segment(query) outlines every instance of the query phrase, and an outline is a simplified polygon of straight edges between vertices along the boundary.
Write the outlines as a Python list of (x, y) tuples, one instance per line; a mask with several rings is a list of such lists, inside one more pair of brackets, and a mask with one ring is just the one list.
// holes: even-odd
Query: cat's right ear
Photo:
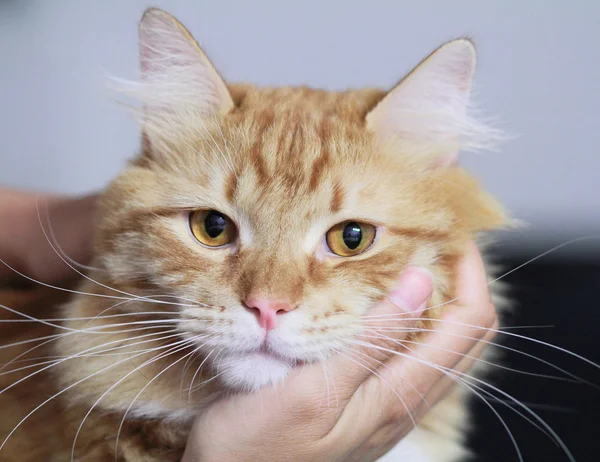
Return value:
[(451, 165), (456, 161), (458, 150), (469, 149), (473, 150), (492, 147), (497, 138), (501, 138), (500, 133), (469, 115), (468, 107), (476, 56), (475, 49), (470, 40), (459, 39), (447, 43), (436, 50), (425, 59), (385, 96), (366, 117), (366, 126), (384, 143), (395, 142), (400, 144), (405, 151), (424, 158), (433, 166), (444, 166)]
[(140, 90), (137, 96), (144, 105), (145, 116), (162, 118), (166, 113), (189, 113), (200, 116), (208, 116), (227, 113), (235, 105), (223, 80), (196, 41), (185, 27), (171, 15), (159, 9), (151, 8), (144, 13), (139, 26), (139, 39), (141, 75)]

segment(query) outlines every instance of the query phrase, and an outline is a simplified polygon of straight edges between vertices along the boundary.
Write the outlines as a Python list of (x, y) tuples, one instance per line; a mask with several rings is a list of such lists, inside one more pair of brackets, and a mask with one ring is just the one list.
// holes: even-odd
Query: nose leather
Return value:
[(260, 326), (268, 330), (273, 330), (276, 326), (277, 316), (293, 310), (295, 307), (285, 300), (280, 300), (271, 298), (259, 297), (250, 297), (246, 302), (246, 307), (256, 315)]

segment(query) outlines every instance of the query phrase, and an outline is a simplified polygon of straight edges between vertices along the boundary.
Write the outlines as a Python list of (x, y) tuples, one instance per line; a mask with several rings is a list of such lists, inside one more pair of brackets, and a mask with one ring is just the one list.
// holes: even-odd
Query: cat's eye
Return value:
[(346, 221), (336, 225), (329, 230), (326, 235), (326, 241), (330, 251), (339, 256), (346, 257), (358, 255), (368, 249), (375, 239), (376, 230), (374, 225), (352, 221)]
[(221, 247), (231, 243), (235, 240), (237, 232), (234, 223), (225, 215), (214, 210), (198, 210), (190, 213), (189, 222), (191, 231), (195, 238), (201, 243), (209, 247)]

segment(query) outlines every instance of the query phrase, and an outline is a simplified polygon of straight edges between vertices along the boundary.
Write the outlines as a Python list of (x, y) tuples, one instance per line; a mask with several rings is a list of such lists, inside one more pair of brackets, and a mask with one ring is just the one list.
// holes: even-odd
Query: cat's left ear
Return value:
[(161, 111), (183, 111), (203, 114), (226, 113), (235, 105), (223, 80), (198, 44), (186, 28), (171, 15), (157, 8), (151, 8), (144, 13), (139, 26), (139, 39), (142, 95), (138, 95), (145, 105), (145, 113), (150, 117), (159, 115)]
[(450, 165), (455, 162), (460, 148), (464, 147), (465, 139), (475, 133), (468, 133), (475, 127), (467, 115), (467, 109), (476, 59), (475, 49), (471, 41), (466, 39), (459, 39), (445, 44), (433, 52), (388, 93), (366, 117), (366, 125), (382, 141), (397, 140), (413, 151), (421, 151), (426, 155), (434, 155), (433, 164), (437, 166)]

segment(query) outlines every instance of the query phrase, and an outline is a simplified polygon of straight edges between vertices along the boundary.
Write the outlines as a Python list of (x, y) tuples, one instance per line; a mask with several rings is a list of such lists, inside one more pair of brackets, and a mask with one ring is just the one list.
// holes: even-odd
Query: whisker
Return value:
[(183, 390), (184, 386), (183, 384), (185, 376), (186, 373), (192, 361), (196, 355), (200, 356), (200, 346), (196, 347), (192, 354), (187, 360), (183, 367), (181, 375), (180, 384), (180, 394), (183, 395)]
[[(197, 350), (197, 348), (185, 355), (179, 359), (175, 361), (153, 377), (136, 395), (131, 402), (125, 412), (121, 420), (117, 433), (115, 444), (115, 462), (118, 462), (118, 444), (121, 431), (127, 416), (130, 410), (133, 406), (136, 401), (143, 392), (159, 377), (168, 370), (180, 362), (187, 357), (191, 357)], [(189, 340), (194, 342), (202, 337), (198, 336)]]
[(134, 316), (143, 316), (152, 314), (171, 315), (179, 316), (181, 314), (176, 312), (155, 311), (153, 312), (134, 312), (100, 316), (77, 317), (57, 318), (35, 318), (29, 319), (7, 320), (0, 320), (0, 323), (20, 323), (49, 322), (83, 321), (87, 320), (91, 320), (112, 318)]
[(3, 372), (0, 373), (0, 376), (6, 375), (24, 370), (30, 369), (45, 365), (46, 364), (52, 364), (56, 363), (60, 360), (58, 359), (48, 359), (50, 360), (43, 361), (38, 363), (32, 364), (26, 366), (22, 366), (18, 368)]
[[(402, 381), (408, 384), (420, 397), (422, 401), (427, 407), (430, 411), (432, 409), (425, 397), (411, 382), (400, 377), (399, 377)], [(373, 360), (379, 364), (386, 369), (391, 370), (390, 366), (383, 362), (370, 357), (365, 353), (359, 351), (355, 351), (354, 354), (359, 354)], [(389, 340), (393, 339), (385, 337)]]
[(549, 254), (574, 243), (590, 240), (600, 240), (600, 235), (588, 235), (586, 236), (582, 236), (570, 240), (554, 247), (534, 257), (522, 264), (512, 269), (498, 277), (488, 282), (488, 286), (502, 279), (516, 271), (531, 263), (548, 255)]
[[(64, 359), (60, 360), (58, 363), (47, 366), (26, 376), (7, 386), (4, 389), (0, 390), (0, 395), (5, 392), (22, 382), (56, 365), (72, 359), (80, 357), (84, 354), (102, 347), (113, 344), (117, 343), (121, 343), (125, 340), (119, 339), (89, 348), (83, 351), (69, 356)], [(177, 334), (172, 335), (172, 337), (179, 336), (178, 332)], [(137, 337), (126, 339), (129, 340), (134, 339)], [(135, 344), (127, 344), (130, 345), (136, 345)], [(153, 340), (159, 340), (158, 338)]]
[[(525, 405), (530, 408), (536, 408), (547, 411), (577, 414), (581, 411), (573, 408), (569, 408), (561, 406), (557, 406), (548, 404), (537, 403), (527, 402), (521, 402)], [(501, 399), (496, 397), (490, 400), (500, 403), (505, 403), (510, 405), (511, 401)]]
[(427, 361), (420, 360), (420, 359), (413, 356), (373, 344), (369, 342), (357, 341), (355, 344), (387, 352), (388, 353), (418, 361), (423, 364), (433, 367), (441, 372), (444, 370), (452, 374), (459, 374), (484, 385), (499, 393), (509, 399), (524, 410), (545, 428), (554, 438), (571, 462), (576, 462), (568, 448), (552, 428), (536, 413), (522, 404), (522, 403), (509, 394), (498, 388), (482, 380), (464, 373), (441, 366), (435, 365)]
[(564, 381), (572, 383), (579, 383), (579, 380), (571, 379), (557, 376), (535, 373), (512, 368), (498, 364), (470, 355), (461, 353), (457, 351), (431, 345), (426, 342), (413, 341), (404, 339), (399, 341), (386, 336), (371, 336), (363, 334), (358, 334), (359, 336), (368, 338), (379, 339), (383, 338), (409, 349), (405, 344), (423, 345), (425, 347), (447, 352), (455, 354), (465, 358), (468, 358), (481, 363), (512, 372), (535, 377)]
[[(93, 328), (81, 330), (82, 329), (75, 329), (64, 326), (43, 320), (18, 311), (11, 308), (7, 306), (0, 304), (0, 308), (4, 309), (14, 314), (24, 317), (32, 322), (36, 322), (53, 327), (58, 329), (65, 330), (70, 332), (87, 333), (94, 333), (94, 329), (101, 328), (109, 327), (130, 325), (137, 324), (147, 324), (163, 322), (181, 322), (178, 320), (158, 320), (136, 321), (132, 322), (124, 323), (113, 324), (105, 326), (100, 326)], [(64, 318), (65, 321), (76, 319), (77, 318)]]
[[(1, 371), (11, 364), (18, 362), (18, 358), (22, 357), (36, 349), (65, 336), (72, 335), (75, 333), (66, 333), (57, 338), (50, 339), (25, 351), (0, 367), (0, 371)], [(161, 331), (128, 338), (132, 340), (168, 333), (177, 332), (177, 329), (170, 329), (172, 330)], [(100, 352), (92, 355), (84, 355), (81, 357), (98, 356), (108, 351), (113, 351), (122, 348), (132, 346), (128, 344), (123, 346), (115, 347), (105, 350), (100, 350)], [(146, 330), (156, 328), (155, 325), (151, 327), (144, 327), (136, 329), (132, 329), (132, 331)], [(12, 370), (0, 374), (1, 375), (7, 374), (16, 371)], [(56, 356), (56, 358), (67, 358), (67, 356)], [(37, 359), (44, 359), (52, 357), (51, 355), (46, 357)], [(145, 342), (138, 342), (131, 345), (133, 345)], [(170, 326), (161, 326), (165, 328)], [(20, 360), (24, 362), (29, 360)]]
[[(50, 237), (53, 243), (56, 247), (62, 256), (66, 259), (72, 264), (81, 268), (85, 270), (94, 271), (100, 271), (98, 272), (106, 271), (105, 269), (89, 266), (78, 262), (68, 256), (64, 250), (60, 245), (55, 235), (52, 225), (48, 204), (48, 200), (45, 200), (45, 206), (46, 216)], [(40, 220), (39, 208), (38, 204), (40, 199), (39, 194), (36, 194), (36, 205), (38, 216), (38, 220)]]
[[(505, 420), (501, 416), (497, 410), (490, 404), (488, 400), (477, 391), (473, 389), (473, 387), (464, 380), (460, 380), (457, 376), (451, 373), (438, 369), (456, 383), (461, 385), (481, 399), (484, 404), (489, 408), (498, 419), (501, 424), (509, 437), (514, 448), (518, 458), (520, 462), (524, 462), (522, 454), (515, 437)], [(530, 418), (526, 420), (531, 421)], [(511, 408), (513, 411), (515, 410)]]
[[(562, 368), (550, 362), (536, 356), (508, 346), (495, 342), (459, 334), (447, 333), (445, 334), (448, 335), (478, 341), (502, 349), (516, 353), (523, 356), (531, 358), (541, 363), (545, 364), (558, 371), (559, 371), (575, 380), (590, 386), (599, 390), (599, 386), (573, 374)], [(572, 352), (548, 343), (539, 341), (535, 339), (520, 335), (507, 332), (497, 331), (507, 335), (516, 336), (522, 339), (529, 340), (535, 343), (539, 343), (549, 347), (554, 348), (582, 359), (587, 362), (596, 367), (600, 367), (591, 361)], [(421, 328), (417, 332), (439, 332), (438, 330)], [(465, 324), (451, 322), (452, 324), (463, 325), (469, 327), (477, 328), (477, 326), (472, 326)], [(392, 330), (385, 330), (385, 328), (380, 329), (386, 332), (395, 332)], [(450, 322), (448, 321), (439, 321), (442, 322)], [(488, 330), (495, 331), (494, 329), (490, 329)], [(431, 319), (432, 321), (436, 321), (435, 319)]]
[(75, 332), (78, 330), (73, 329), (63, 326), (42, 320), (36, 318), (21, 312), (20, 312), (2, 304), (0, 304), (0, 308), (1, 308), (14, 314), (22, 316), (32, 321), (47, 325), (55, 328)]
[(42, 340), (59, 338), (64, 335), (73, 334), (73, 332), (68, 332), (70, 333), (57, 334), (29, 339), (11, 343), (12, 344), (0, 345), (0, 350), (3, 349), (10, 348), (30, 343), (36, 342)]
[[(47, 336), (33, 338), (12, 343), (4, 345), (0, 345), (0, 349), (5, 349), (14, 347), (43, 340), (51, 339), (55, 340), (64, 336), (70, 335), (78, 333), (95, 333), (107, 335), (111, 334), (132, 332), (144, 329), (160, 328), (165, 326), (155, 325), (157, 326), (152, 326), (143, 328), (129, 329), (107, 332), (94, 332), (89, 329), (77, 330), (70, 332), (58, 334), (54, 334)], [(103, 326), (98, 326), (93, 329), (98, 329), (111, 327), (116, 326), (113, 324)]]
[[(97, 352), (81, 354), (76, 357), (79, 358), (103, 355), (107, 355), (107, 352), (130, 348), (130, 347), (150, 342), (157, 342), (163, 340), (181, 336), (177, 329), (172, 329), (128, 338), (127, 340), (132, 340), (150, 337), (157, 335), (168, 334), (173, 334), (156, 338), (150, 338), (147, 340), (124, 344), (105, 349), (102, 349)], [(130, 351), (122, 353), (117, 353), (114, 355), (121, 355), (131, 353)], [(108, 344), (114, 342), (108, 342), (99, 346), (107, 346)], [(146, 351), (149, 349), (138, 350), (141, 351)]]
[[(498, 277), (492, 280), (487, 282), (486, 287), (502, 279), (527, 265), (549, 254), (574, 243), (589, 240), (596, 240), (600, 239), (600, 235), (588, 235), (573, 239), (556, 246), (528, 260), (524, 263), (512, 269)], [(439, 304), (428, 307), (422, 311), (426, 311), (441, 307), (455, 302), (461, 299), (461, 297), (455, 297), (455, 298)], [(398, 315), (411, 314), (417, 313), (420, 310), (414, 310)], [(373, 315), (373, 317), (382, 316), (390, 316), (388, 315)]]
[(90, 319), (89, 322), (84, 325), (84, 329), (85, 328), (95, 320), (102, 317), (102, 318), (109, 315), (105, 315), (105, 313), (120, 306), (130, 302), (130, 300), (125, 300), (116, 303), (108, 307), (100, 312), (95, 316)]
[(386, 384), (399, 400), (407, 412), (410, 419), (412, 423), (413, 427), (418, 426), (410, 410), (398, 392), (390, 383), (374, 370), (366, 366), (359, 361), (352, 358), (345, 353), (338, 350), (338, 354), (342, 354), (341, 355), (367, 370), (372, 374), (379, 378), (382, 382)]
[[(42, 361), (37, 363), (24, 366), (4, 372), (0, 373), (0, 376), (5, 375), (24, 370), (41, 366), (46, 364), (55, 363), (62, 359), (68, 356), (49, 356), (45, 358), (41, 357), (35, 358), (35, 360), (46, 359), (46, 361)], [(80, 358), (93, 358), (100, 357), (117, 356), (121, 356), (121, 357), (125, 354), (138, 353), (147, 352), (152, 350), (152, 348), (147, 348), (145, 349), (141, 349), (129, 351), (125, 353), (97, 353), (81, 355)], [(122, 346), (124, 347), (120, 347), (109, 349), (109, 351), (120, 348), (124, 348), (127, 346)], [(165, 333), (170, 331), (162, 332), (160, 333)]]
[[(188, 389), (188, 407), (191, 407), (191, 395), (194, 388), (193, 388), (195, 380), (197, 376), (200, 372), (201, 371), (203, 366), (208, 360), (211, 355), (214, 351), (216, 349), (212, 349), (206, 356), (197, 368), (193, 376)], [(217, 358), (219, 353), (223, 350), (220, 350), (217, 354)]]
[(327, 404), (327, 408), (330, 408), (330, 389), (329, 378), (326, 369), (326, 363), (324, 360), (324, 356), (321, 352), (320, 357), (320, 363), (322, 367), (324, 375), (326, 387)]
[[(84, 424), (88, 417), (103, 398), (111, 391), (129, 377), (140, 369), (165, 357), (186, 349), (193, 343), (195, 339), (184, 339), (169, 345), (168, 346), (168, 350), (155, 356), (136, 367), (131, 371), (122, 377), (110, 387), (97, 399), (84, 416), (75, 434), (72, 446), (71, 457), (71, 462), (75, 461), (74, 460), (76, 444), (78, 437)], [(181, 359), (185, 358), (187, 355), (181, 358)], [(145, 386), (142, 390), (146, 390)]]
[[(4, 447), (6, 443), (14, 433), (29, 417), (43, 406), (52, 400), (61, 395), (70, 389), (87, 380), (118, 365), (131, 360), (132, 358), (128, 357), (101, 369), (77, 381), (58, 392), (37, 406), (24, 417), (8, 434), (0, 445), (0, 451)], [(16, 384), (21, 382), (23, 378), (2, 390), (0, 394), (12, 387)], [(141, 353), (133, 356), (137, 357), (148, 353)], [(37, 372), (40, 372), (52, 366), (47, 366), (47, 367)], [(167, 347), (155, 347), (158, 349), (162, 349)]]
[(204, 386), (208, 383), (215, 380), (219, 377), (224, 374), (224, 371), (222, 371), (203, 381), (196, 385), (192, 388), (192, 392), (194, 392), (198, 390)]
[[(4, 260), (0, 258), (0, 262), (5, 266), (20, 276), (36, 284), (52, 289), (77, 295), (82, 295), (101, 298), (110, 299), (129, 301), (143, 302), (172, 305), (180, 307), (197, 307), (203, 305), (197, 303), (193, 305), (181, 304), (177, 303), (151, 299), (151, 298), (140, 296), (133, 296), (134, 298), (110, 295), (79, 291), (80, 290), (69, 289), (43, 282), (24, 274), (13, 267)], [(0, 308), (10, 310), (12, 309), (0, 304)], [(15, 310), (11, 311), (16, 313), (21, 314)], [(179, 298), (181, 297), (171, 296), (175, 298)]]
[(57, 286), (37, 280), (17, 270), (7, 263), (7, 262), (0, 258), (0, 262), (8, 268), (20, 276), (32, 282), (48, 288), (79, 295), (83, 295), (110, 299), (127, 300), (136, 300), (131, 298), (123, 297), (92, 293), (69, 289)]
[[(59, 258), (70, 268), (79, 275), (91, 282), (99, 286), (130, 297), (134, 299), (138, 299), (148, 301), (145, 297), (129, 293), (104, 284), (88, 276), (84, 273), (78, 270), (65, 259), (57, 250), (49, 238), (41, 219), (39, 208), (38, 196), (36, 196), (36, 210), (38, 218), (39, 223), (42, 231), (48, 243)], [(154, 303), (160, 303), (173, 304), (169, 302), (150, 300)]]
[[(194, 303), (194, 307), (211, 307), (213, 306), (199, 302), (183, 297), (166, 294), (161, 294), (159, 295), (147, 295), (146, 297), (152, 299), (158, 297), (170, 297), (180, 299)], [(109, 307), (102, 311), (91, 319), (90, 323), (96, 319), (103, 318), (105, 313), (125, 303), (128, 303), (132, 301), (138, 301), (136, 300), (126, 300), (115, 304)], [(181, 315), (186, 312), (163, 312), (166, 314)], [(140, 312), (135, 313), (131, 313), (131, 315), (142, 314), (148, 314), (153, 312)], [(188, 307), (191, 305), (180, 305), (183, 307)], [(115, 315), (115, 316), (120, 316), (124, 314)], [(178, 306), (180, 304), (173, 304)]]
[[(339, 396), (334, 376), (331, 376), (330, 379), (333, 386), (333, 388), (335, 396), (336, 407), (339, 406)], [(326, 378), (326, 380), (328, 376), (327, 371), (327, 363), (326, 359), (328, 358), (323, 357), (322, 361), (324, 372)], [(337, 353), (340, 351), (337, 349), (333, 349), (332, 353)], [(306, 368), (306, 364), (304, 364), (302, 368)], [(328, 397), (328, 407), (330, 403)]]
[[(468, 379), (473, 378), (470, 374), (462, 374), (468, 378), (466, 379), (460, 378), (453, 369), (438, 366), (437, 370), (443, 373), (454, 381), (458, 381), (467, 386), (470, 391), (474, 392), (473, 387), (477, 389), (492, 399), (499, 402), (524, 419), (548, 437), (550, 440), (556, 444), (557, 442), (553, 435), (529, 417), (513, 407), (514, 403), (518, 403), (522, 408), (525, 404), (513, 398), (513, 400), (509, 402), (498, 400), (498, 398), (489, 391), (478, 385), (474, 384), (468, 382)], [(418, 353), (411, 348), (405, 347), (414, 354)], [(491, 385), (485, 381), (481, 381), (484, 385), (491, 387)], [(429, 364), (428, 360), (423, 363)], [(432, 363), (430, 367), (435, 367)]]

